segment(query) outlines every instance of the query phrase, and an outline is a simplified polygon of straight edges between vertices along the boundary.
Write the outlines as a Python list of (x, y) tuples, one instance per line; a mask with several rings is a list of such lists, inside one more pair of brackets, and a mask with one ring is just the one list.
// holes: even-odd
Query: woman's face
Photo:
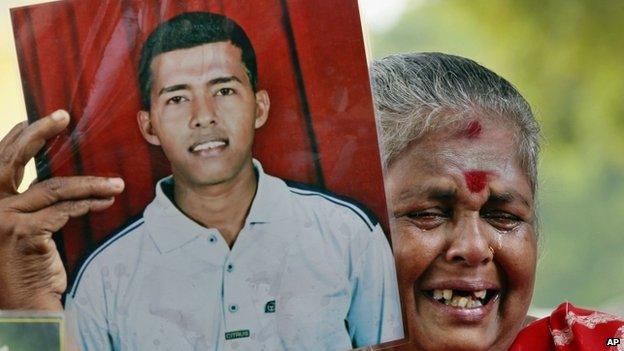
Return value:
[(534, 227), (534, 200), (528, 178), (519, 166), (515, 151), (513, 133), (503, 125), (475, 120), (465, 130), (439, 131), (410, 146), (392, 162), (388, 169), (386, 186), (391, 206), (393, 241), (400, 287), (410, 341), (423, 350), (506, 350), (520, 330), (531, 300), (536, 266), (536, 235)]

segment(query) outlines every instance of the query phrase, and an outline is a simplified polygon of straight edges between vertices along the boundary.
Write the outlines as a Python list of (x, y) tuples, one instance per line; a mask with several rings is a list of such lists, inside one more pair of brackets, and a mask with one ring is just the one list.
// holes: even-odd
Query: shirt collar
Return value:
[(253, 161), (254, 167), (258, 176), (258, 186), (248, 215), (246, 220), (246, 224), (265, 223), (282, 220), (288, 218), (291, 213), (291, 206), (289, 206), (290, 193), (286, 184), (281, 179), (265, 174), (260, 162), (255, 159)]
[[(155, 199), (146, 208), (144, 214), (145, 221), (151, 237), (157, 246), (160, 252), (169, 252), (201, 236), (208, 238), (216, 238), (220, 241), (224, 241), (215, 228), (206, 228), (189, 218), (176, 207), (168, 195), (172, 195), (174, 182), (171, 175), (157, 182)], [(258, 179), (258, 186), (248, 215), (245, 222), (245, 227), (254, 224), (270, 223), (288, 218), (292, 212), (289, 204), (290, 194), (287, 186), (281, 179), (265, 174), (259, 161), (254, 159), (253, 163)]]

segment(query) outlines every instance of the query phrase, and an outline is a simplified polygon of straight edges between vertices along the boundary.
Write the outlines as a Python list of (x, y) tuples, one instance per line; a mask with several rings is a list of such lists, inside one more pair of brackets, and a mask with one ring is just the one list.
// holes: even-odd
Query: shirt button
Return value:
[(230, 306), (229, 304), (229, 308), (228, 306), (230, 312), (233, 313), (237, 312), (238, 310), (238, 306), (235, 304), (231, 304)]
[(209, 242), (213, 244), (216, 243), (217, 239), (217, 238), (214, 234), (210, 236), (208, 240)]
[(232, 272), (234, 267), (233, 264), (228, 264), (226, 268), (227, 272)]

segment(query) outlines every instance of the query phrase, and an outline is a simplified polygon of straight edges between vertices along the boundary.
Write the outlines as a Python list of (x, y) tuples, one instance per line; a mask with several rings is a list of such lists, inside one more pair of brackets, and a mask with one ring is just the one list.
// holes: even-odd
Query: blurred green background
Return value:
[[(363, 1), (364, 19), (368, 27), (370, 48), (375, 59), (393, 53), (415, 51), (439, 51), (468, 57), (495, 71), (513, 83), (531, 104), (542, 127), (544, 139), (540, 164), (539, 200), (541, 248), (536, 287), (532, 309), (534, 313), (545, 313), (566, 299), (580, 307), (598, 308), (624, 317), (624, 135), (624, 1), (564, 0), (490, 0), (386, 1), (382, 6), (378, 1)], [(377, 19), (385, 10), (372, 10), (377, 6), (391, 7), (391, 19)]]

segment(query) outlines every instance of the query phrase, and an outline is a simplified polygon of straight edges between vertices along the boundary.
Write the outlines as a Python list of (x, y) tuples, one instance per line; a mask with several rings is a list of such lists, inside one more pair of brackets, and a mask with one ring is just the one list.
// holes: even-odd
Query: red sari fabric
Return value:
[[(624, 351), (624, 319), (604, 313), (578, 308), (565, 301), (549, 316), (534, 322), (522, 330), (509, 350), (514, 351), (611, 351)], [(620, 342), (611, 340), (613, 345), (606, 345), (610, 338), (617, 338)]]

